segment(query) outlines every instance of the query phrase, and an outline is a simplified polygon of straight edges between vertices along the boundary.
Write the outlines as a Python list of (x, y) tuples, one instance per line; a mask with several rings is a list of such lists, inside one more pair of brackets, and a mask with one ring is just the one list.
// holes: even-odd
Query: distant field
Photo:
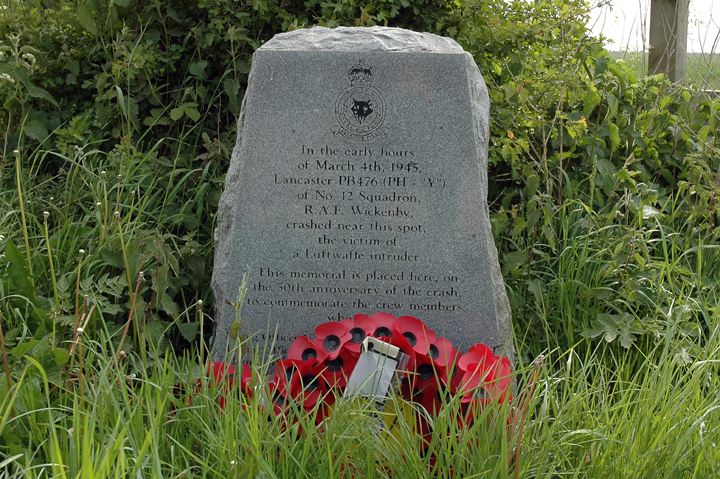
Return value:
[[(720, 90), (720, 53), (715, 53), (711, 54), (707, 53), (688, 53), (687, 62), (687, 73), (686, 84), (703, 89)], [(638, 75), (643, 76), (647, 73), (647, 53), (630, 51), (626, 52), (610, 52), (613, 58), (625, 61)]]

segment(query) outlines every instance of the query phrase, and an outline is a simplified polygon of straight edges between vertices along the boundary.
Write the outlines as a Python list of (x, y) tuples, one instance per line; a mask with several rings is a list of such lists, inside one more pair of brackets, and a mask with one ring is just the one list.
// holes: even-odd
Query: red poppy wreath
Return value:
[[(275, 415), (285, 414), (287, 405), (292, 401), (308, 412), (319, 405), (318, 422), (325, 418), (336, 397), (342, 397), (361, 354), (361, 347), (366, 338), (375, 338), (398, 348), (407, 358), (399, 391), (407, 400), (423, 406), (430, 415), (436, 416), (450, 397), (459, 395), (464, 413), (491, 403), (502, 403), (511, 400), (512, 373), (509, 360), (495, 355), (485, 344), (474, 344), (465, 355), (456, 350), (449, 340), (439, 336), (419, 319), (411, 316), (396, 317), (389, 313), (379, 312), (370, 316), (359, 314), (338, 322), (326, 322), (315, 328), (315, 337), (299, 336), (290, 346), (287, 359), (277, 362), (273, 379), (268, 385)], [(241, 387), (244, 394), (251, 396), (252, 372), (245, 364), (241, 374)], [(219, 371), (224, 371), (221, 362), (211, 368), (217, 381)]]

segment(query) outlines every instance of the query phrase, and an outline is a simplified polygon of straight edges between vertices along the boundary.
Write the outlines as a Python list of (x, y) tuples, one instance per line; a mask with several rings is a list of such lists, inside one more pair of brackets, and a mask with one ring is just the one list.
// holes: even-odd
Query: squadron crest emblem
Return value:
[(339, 96), (335, 106), (335, 112), (338, 125), (332, 128), (334, 135), (339, 135), (349, 139), (360, 141), (368, 140), (379, 136), (386, 137), (388, 130), (381, 127), (385, 119), (386, 109), (385, 101), (379, 90), (371, 85), (374, 77), (372, 69), (361, 60), (347, 71), (350, 84)]

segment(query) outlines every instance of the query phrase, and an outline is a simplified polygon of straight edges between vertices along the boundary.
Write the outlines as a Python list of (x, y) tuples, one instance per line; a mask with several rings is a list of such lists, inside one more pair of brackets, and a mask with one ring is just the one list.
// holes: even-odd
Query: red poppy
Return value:
[(323, 362), (327, 355), (325, 350), (316, 346), (308, 336), (298, 336), (290, 346), (288, 354), (288, 359), (294, 359), (304, 361), (313, 358), (317, 359), (318, 362)]
[(367, 336), (372, 336), (376, 329), (374, 321), (369, 316), (362, 314), (356, 314), (353, 319), (347, 318), (342, 320), (341, 322), (346, 328), (352, 336), (349, 342), (345, 344), (345, 348), (355, 353), (359, 353), (360, 349), (360, 345)]
[(327, 384), (329, 388), (337, 388), (342, 389), (346, 387), (348, 378), (352, 373), (359, 358), (355, 355), (346, 347), (337, 358), (333, 359), (327, 358), (316, 366), (316, 370), (319, 370), (319, 374)]
[(442, 337), (438, 337), (430, 346), (427, 354), (442, 367), (446, 367), (456, 359), (458, 352), (447, 338)]
[(479, 343), (478, 343), (471, 345), (468, 351), (469, 353), (472, 352), (479, 352), (485, 355), (490, 355), (494, 356), (491, 349), (487, 346), (485, 344)]
[(340, 353), (344, 345), (353, 337), (344, 325), (339, 322), (327, 322), (318, 326), (315, 330), (316, 339), (312, 342), (318, 350), (322, 350), (328, 359), (335, 359)]
[(372, 334), (373, 337), (377, 338), (388, 337), (392, 336), (393, 326), (397, 318), (393, 315), (389, 313), (379, 312), (372, 315), (371, 318), (375, 324), (375, 328)]
[(289, 359), (277, 361), (273, 382), (275, 386), (275, 392), (278, 392), (284, 399), (292, 397), (292, 382), (300, 366), (308, 364), (310, 368), (311, 366), (317, 363), (316, 359), (312, 358), (305, 361), (297, 359)]
[(420, 320), (411, 316), (401, 316), (394, 322), (393, 336), (401, 335), (405, 338), (417, 353), (425, 355), (430, 351), (430, 345), (435, 342), (437, 336), (435, 332), (430, 329)]
[(317, 375), (314, 367), (310, 366), (300, 368), (293, 381), (291, 389), (292, 396), (297, 400), (301, 401), (303, 408), (307, 411), (311, 410), (327, 393), (327, 387), (324, 380)]
[(474, 344), (467, 353), (462, 356), (458, 362), (458, 366), (463, 370), (467, 372), (475, 369), (471, 367), (476, 364), (493, 363), (497, 358), (487, 346), (483, 344)]
[(484, 345), (474, 345), (468, 353), (462, 356), (457, 365), (465, 372), (461, 388), (463, 396), (462, 401), (466, 403), (477, 400), (481, 405), (491, 401), (502, 402), (509, 398), (507, 392), (512, 381), (510, 364), (507, 358), (494, 356), (488, 347)]
[(306, 411), (313, 408), (320, 398), (327, 393), (327, 388), (324, 382), (317, 377), (316, 369), (317, 361), (314, 357), (305, 361), (290, 359), (277, 362), (274, 381), (276, 387), (272, 397), (276, 412), (283, 410), (289, 398), (292, 398), (300, 403)]
[(441, 366), (428, 355), (416, 353), (414, 369), (410, 377), (414, 388), (421, 390), (429, 386), (437, 388), (446, 381), (446, 368)]

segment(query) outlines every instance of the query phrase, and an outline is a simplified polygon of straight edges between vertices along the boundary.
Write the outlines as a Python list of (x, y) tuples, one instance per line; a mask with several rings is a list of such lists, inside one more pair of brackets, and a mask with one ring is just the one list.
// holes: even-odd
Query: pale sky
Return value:
[[(650, 0), (610, 0), (610, 4), (603, 7), (597, 7), (592, 10), (591, 18), (588, 24), (594, 34), (598, 35), (602, 33), (614, 42), (606, 45), (606, 49), (615, 51), (636, 50), (643, 51), (643, 44), (648, 45), (648, 35)], [(690, 0), (690, 12), (688, 30), (688, 52), (713, 52), (720, 53), (720, 0)], [(595, 5), (599, 0), (594, 0)]]

